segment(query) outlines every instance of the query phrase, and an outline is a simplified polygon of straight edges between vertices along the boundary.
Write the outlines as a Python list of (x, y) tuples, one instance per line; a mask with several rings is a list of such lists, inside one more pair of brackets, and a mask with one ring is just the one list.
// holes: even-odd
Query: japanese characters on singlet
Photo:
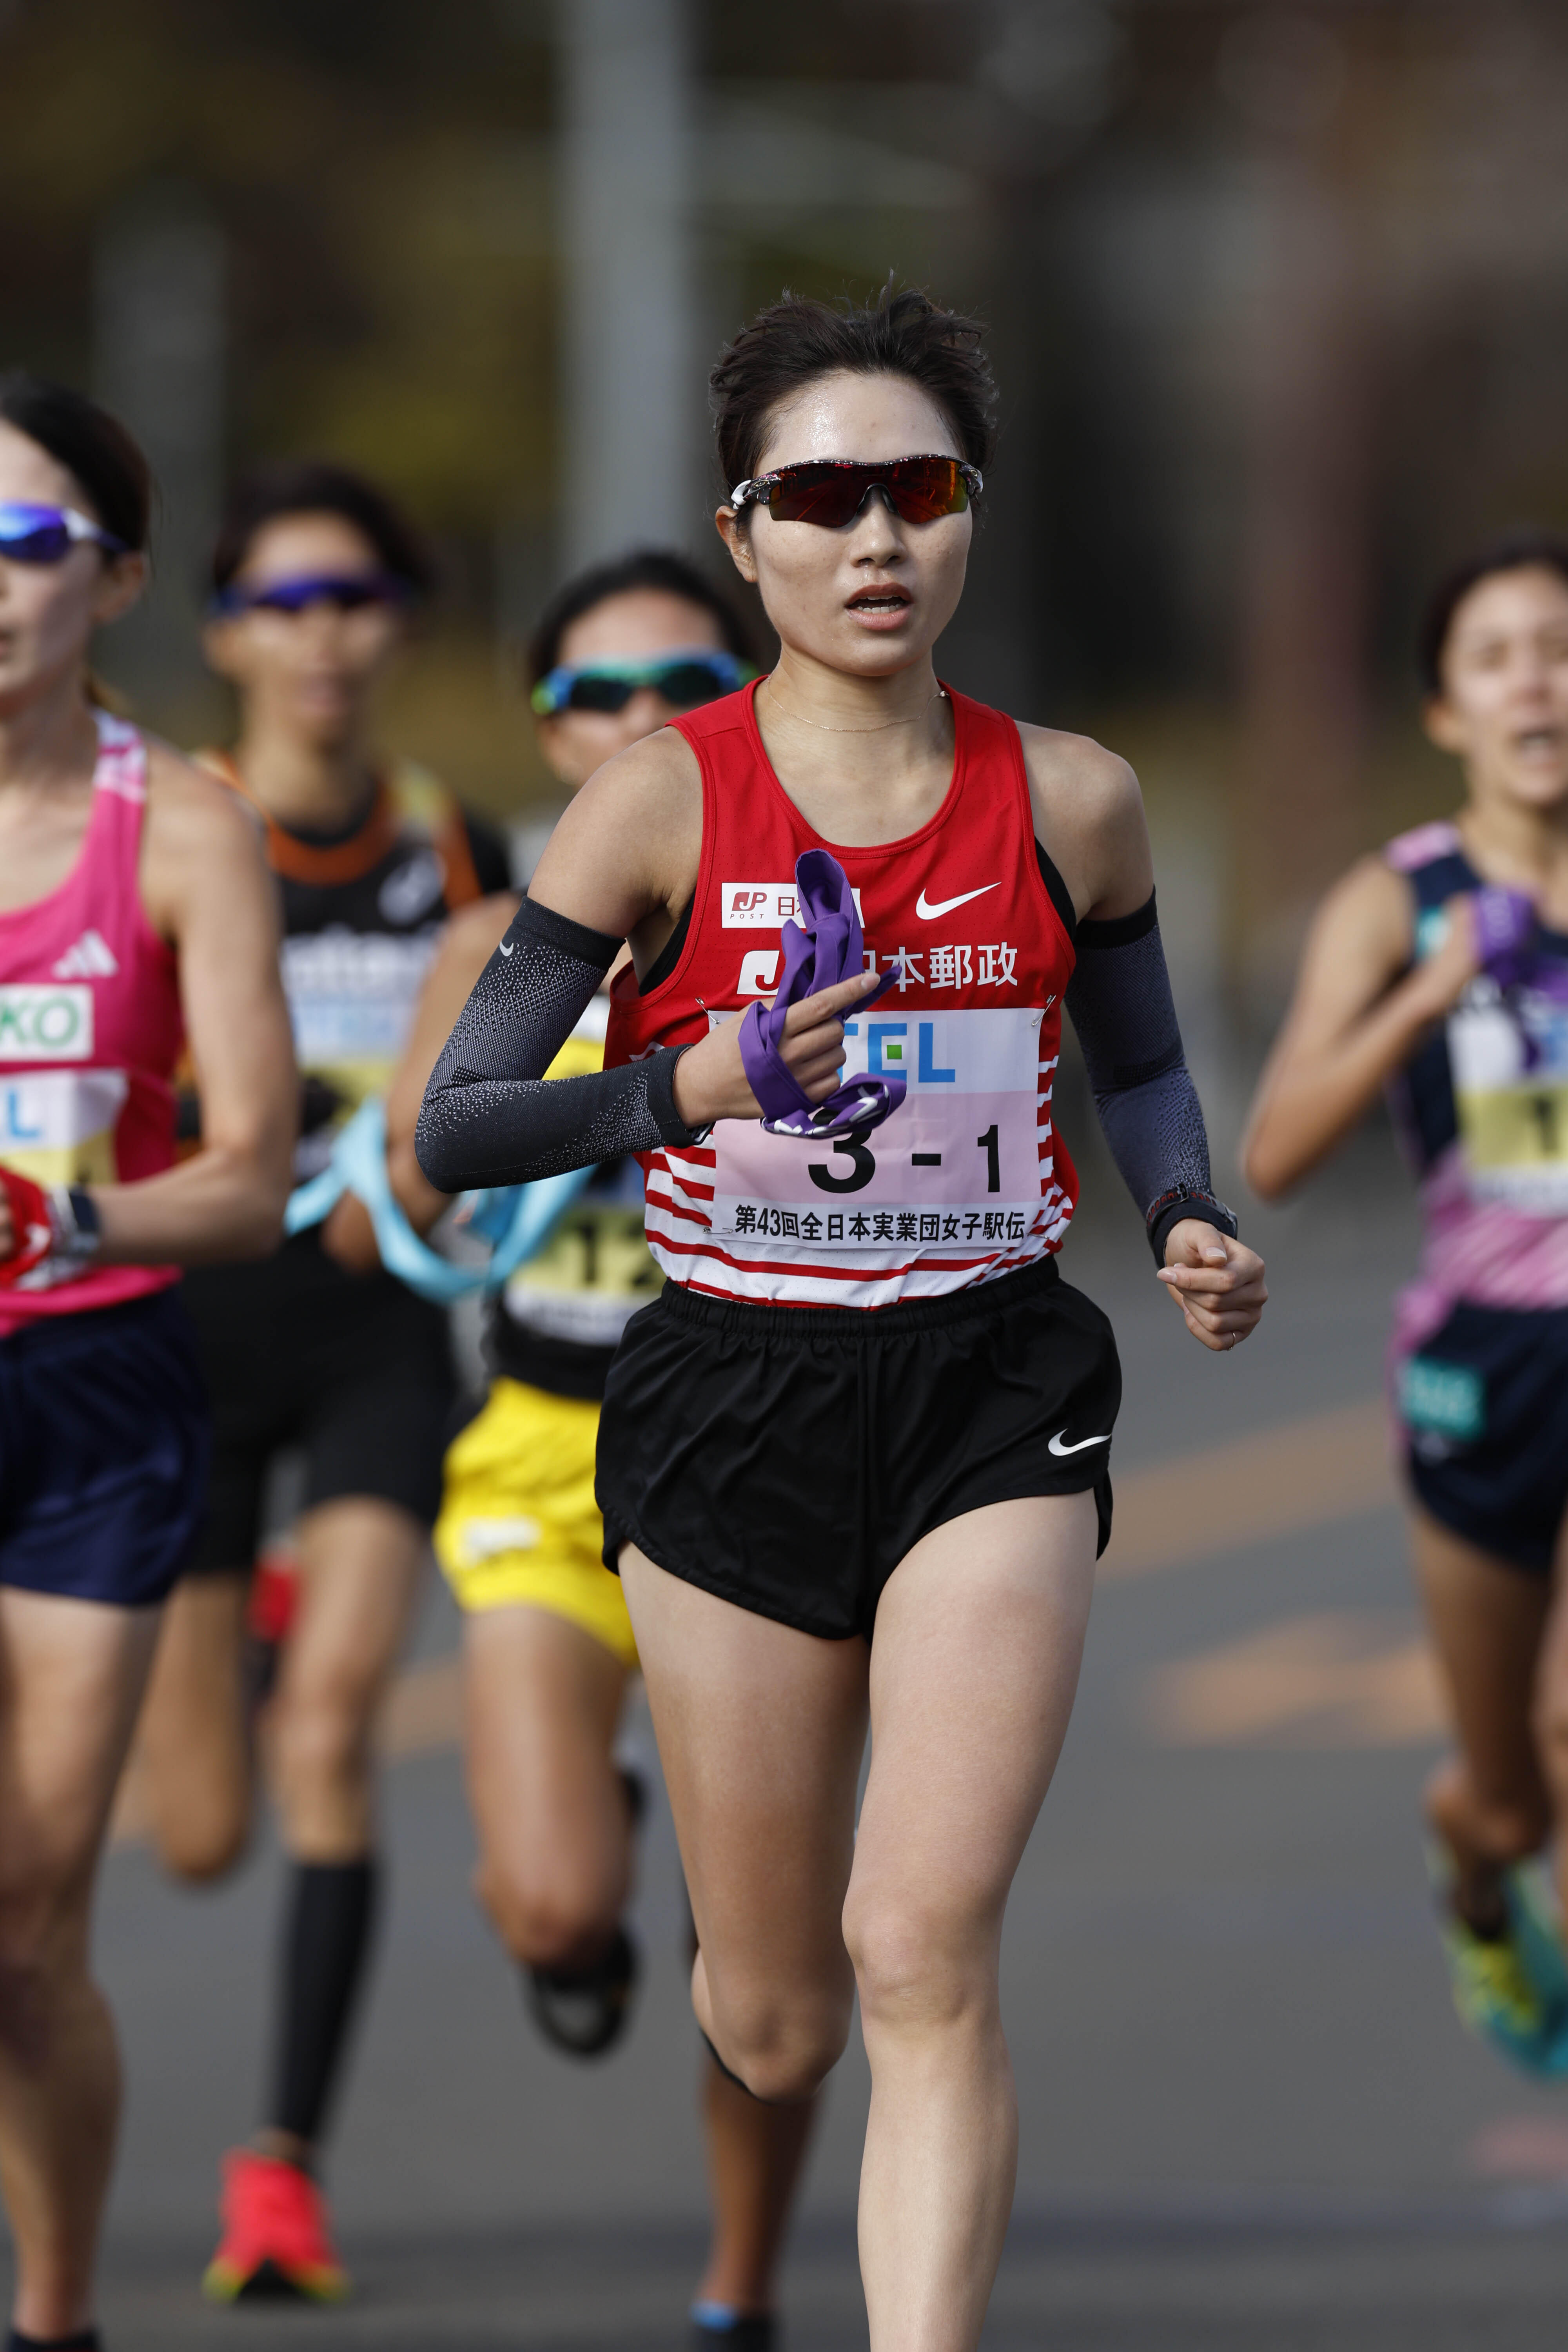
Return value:
[(612, 987), (606, 1066), (697, 1039), (777, 982), (782, 921), (793, 915), (795, 861), (807, 848), (828, 848), (845, 868), (861, 914), (868, 969), (903, 968), (899, 986), (867, 1015), (846, 1023), (847, 1075), (900, 1073), (908, 1085), (903, 1105), (867, 1138), (816, 1146), (743, 1121), (721, 1121), (704, 1144), (647, 1155), (647, 1236), (668, 1277), (721, 1298), (866, 1307), (970, 1288), (1058, 1249), (1077, 1200), (1077, 1174), (1054, 1131), (1050, 1101), (1073, 947), (1043, 878), (1017, 728), (1005, 716), (952, 691), (956, 754), (949, 793), (929, 824), (901, 841), (858, 848), (822, 840), (773, 776), (755, 722), (753, 685), (674, 721), (702, 769), (703, 829), (700, 872), (684, 943), (671, 970), (644, 996), (628, 969)]
[[(406, 1040), (420, 992), (445, 919), (458, 907), (508, 885), (507, 859), (499, 835), (464, 813), (441, 784), (421, 770), (404, 763), (378, 783), (367, 814), (347, 835), (329, 842), (267, 822), (267, 855), (280, 882), (284, 931), (281, 969), (305, 1093), (295, 1177), (306, 1181), (327, 1165), (337, 1129), (365, 1097), (384, 1093)], [(243, 795), (244, 781), (226, 754), (201, 754), (203, 763)]]
[[(552, 1393), (587, 1399), (602, 1398), (611, 1359), (629, 1317), (657, 1295), (664, 1278), (644, 1238), (644, 1177), (637, 1160), (623, 1158), (600, 1165), (555, 1225), (542, 1249), (512, 1274), (491, 1310), (489, 1346), (493, 1370)], [(595, 997), (546, 1074), (551, 1079), (576, 1076), (603, 1067), (609, 1004), (603, 994)]]
[[(1538, 929), (1533, 938), (1532, 971), (1521, 984), (1505, 986), (1484, 971), (1470, 982), (1445, 1023), (1408, 1062), (1391, 1090), (1395, 1118), (1420, 1180), (1424, 1240), (1420, 1278), (1401, 1298), (1401, 1345), (1420, 1346), (1458, 1300), (1510, 1310), (1568, 1307), (1568, 936)], [(1446, 934), (1447, 900), (1482, 887), (1453, 824), (1424, 824), (1387, 845), (1384, 856), (1410, 883), (1415, 896), (1416, 960), (1433, 951)]]
[[(175, 954), (151, 927), (140, 894), (139, 862), (147, 795), (145, 744), (134, 728), (99, 713), (99, 751), (90, 815), (77, 862), (60, 887), (43, 899), (0, 915), (0, 1160), (41, 1183), (105, 1183), (146, 1178), (171, 1165), (174, 1156), (174, 1069), (184, 1036)], [(47, 1264), (0, 1296), (0, 1337), (39, 1318), (117, 1304), (160, 1289), (178, 1279), (178, 1268), (103, 1265), (57, 1282)]]

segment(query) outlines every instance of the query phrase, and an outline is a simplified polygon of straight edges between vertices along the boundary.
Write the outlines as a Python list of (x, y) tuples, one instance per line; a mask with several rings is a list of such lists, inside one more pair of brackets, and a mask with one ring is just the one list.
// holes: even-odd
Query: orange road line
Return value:
[(1112, 1580), (1152, 1573), (1219, 1553), (1322, 1526), (1394, 1504), (1399, 1497), (1383, 1400), (1373, 1396), (1135, 1471), (1115, 1480), (1113, 1533), (1099, 1573)]

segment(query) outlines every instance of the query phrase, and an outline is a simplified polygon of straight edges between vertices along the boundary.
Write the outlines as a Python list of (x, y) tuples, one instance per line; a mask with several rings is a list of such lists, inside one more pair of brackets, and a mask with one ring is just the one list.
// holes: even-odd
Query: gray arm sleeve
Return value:
[(1237, 1220), (1212, 1194), (1209, 1152), (1202, 1109), (1185, 1062), (1152, 897), (1144, 907), (1127, 918), (1078, 925), (1076, 942), (1078, 961), (1065, 1000), (1081, 1045), (1100, 1119), (1114, 1160), (1144, 1219), (1156, 1264), (1163, 1265), (1164, 1240), (1173, 1223), (1192, 1216), (1234, 1236)]
[(665, 1051), (621, 1067), (547, 1082), (542, 1077), (601, 982), (622, 943), (526, 899), (472, 992), (427, 1084), (415, 1135), (416, 1158), (430, 1184), (444, 1192), (524, 1182), (623, 1155), (696, 1141), (675, 1112), (672, 1071), (682, 1049)]

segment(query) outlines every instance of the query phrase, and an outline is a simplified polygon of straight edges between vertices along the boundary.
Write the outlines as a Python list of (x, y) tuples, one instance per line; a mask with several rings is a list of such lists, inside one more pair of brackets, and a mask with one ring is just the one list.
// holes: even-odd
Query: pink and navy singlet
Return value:
[(777, 984), (782, 922), (795, 913), (795, 866), (803, 851), (826, 847), (845, 868), (861, 913), (868, 969), (903, 968), (899, 985), (868, 1014), (847, 1022), (847, 1075), (898, 1073), (907, 1081), (903, 1105), (866, 1139), (813, 1147), (744, 1121), (722, 1120), (704, 1144), (647, 1154), (647, 1235), (656, 1259), (670, 1280), (723, 1300), (870, 1309), (969, 1290), (1055, 1254), (1068, 1230), (1079, 1185), (1051, 1118), (1062, 1001), (1074, 964), (1068, 903), (1058, 908), (1037, 850), (1019, 731), (1007, 717), (952, 691), (956, 751), (951, 787), (935, 815), (910, 837), (867, 847), (824, 842), (779, 785), (757, 730), (753, 685), (673, 721), (700, 762), (703, 841), (689, 928), (672, 969), (644, 994), (628, 969), (612, 988), (605, 1066), (695, 1040)]
[[(139, 863), (147, 794), (145, 743), (134, 728), (99, 713), (99, 751), (89, 819), (76, 864), (63, 883), (45, 898), (0, 915), (0, 1160), (41, 1182), (113, 1183), (152, 1176), (171, 1165), (174, 1157), (173, 1073), (184, 1038), (175, 953), (153, 930), (140, 898)], [(0, 1338), (31, 1324), (142, 1297), (178, 1280), (177, 1267), (100, 1265), (63, 1281), (49, 1282), (47, 1268), (0, 1294)]]
[[(1401, 1300), (1401, 1337), (1405, 1348), (1419, 1346), (1458, 1299), (1506, 1310), (1568, 1309), (1568, 992), (1562, 988), (1505, 990), (1485, 973), (1471, 982), (1442, 1027), (1411, 1058), (1392, 1090), (1395, 1118), (1419, 1179), (1424, 1244), (1419, 1277)], [(1389, 865), (1406, 877), (1415, 898), (1415, 957), (1431, 953), (1447, 931), (1446, 902), (1482, 887), (1453, 824), (1436, 822), (1395, 838), (1384, 852)], [(1536, 935), (1540, 960), (1568, 980), (1568, 938), (1542, 930)]]
[[(1429, 1516), (1490, 1555), (1538, 1574), (1551, 1571), (1568, 1520), (1568, 937), (1538, 925), (1517, 968), (1482, 971), (1407, 1063), (1391, 1089), (1394, 1111), (1419, 1181), (1423, 1234), (1419, 1276), (1399, 1296), (1391, 1360), (1392, 1391), (1414, 1494)], [(1447, 900), (1483, 887), (1453, 824), (1426, 824), (1390, 843), (1384, 857), (1412, 886), (1415, 958), (1431, 953), (1446, 933)]]

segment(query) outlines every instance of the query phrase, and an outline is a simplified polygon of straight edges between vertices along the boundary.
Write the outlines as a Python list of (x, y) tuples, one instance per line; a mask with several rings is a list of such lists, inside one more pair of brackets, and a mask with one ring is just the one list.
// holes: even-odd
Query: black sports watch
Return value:
[(1238, 1222), (1233, 1211), (1212, 1195), (1197, 1190), (1176, 1187), (1163, 1194), (1152, 1204), (1146, 1213), (1146, 1230), (1157, 1267), (1164, 1267), (1163, 1249), (1167, 1236), (1175, 1223), (1189, 1218), (1208, 1223), (1232, 1239), (1238, 1238)]

